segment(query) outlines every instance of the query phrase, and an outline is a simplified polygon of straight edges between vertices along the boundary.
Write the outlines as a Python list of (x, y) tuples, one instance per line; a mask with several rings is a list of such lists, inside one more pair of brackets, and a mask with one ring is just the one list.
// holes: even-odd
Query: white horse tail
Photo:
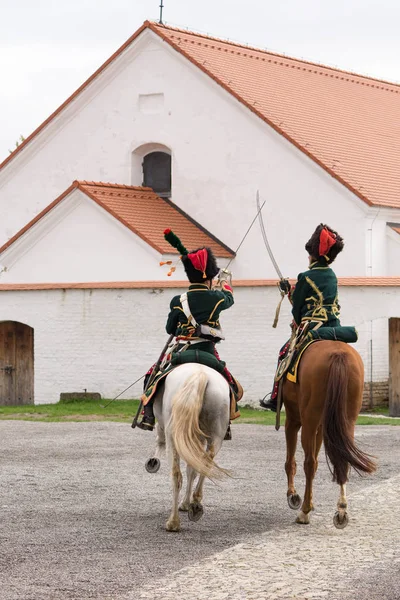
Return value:
[(197, 371), (187, 379), (173, 399), (170, 425), (173, 442), (178, 455), (191, 467), (200, 474), (211, 479), (217, 479), (230, 473), (214, 463), (212, 448), (206, 452), (207, 437), (200, 428), (199, 418), (203, 405), (204, 394), (208, 383), (208, 378), (206, 373), (202, 371)]

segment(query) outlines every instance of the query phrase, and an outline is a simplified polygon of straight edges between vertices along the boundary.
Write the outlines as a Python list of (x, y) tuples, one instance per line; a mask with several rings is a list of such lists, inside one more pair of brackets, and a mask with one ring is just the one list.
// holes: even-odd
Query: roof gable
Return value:
[(99, 205), (140, 238), (161, 254), (177, 254), (177, 250), (173, 248), (164, 240), (163, 231), (168, 226), (177, 233), (186, 244), (194, 248), (201, 246), (211, 247), (216, 257), (232, 258), (235, 253), (170, 201), (159, 197), (152, 189), (147, 188), (97, 182), (75, 181), (70, 187), (0, 248), (0, 255), (9, 248), (43, 218), (64, 200), (74, 189), (78, 189)]
[(30, 143), (52, 120), (123, 52), (146, 28), (151, 30), (205, 73), (259, 117), (287, 139), (360, 198), (369, 205), (400, 208), (400, 172), (398, 165), (400, 154), (400, 86), (370, 78), (257, 49), (146, 21), (110, 58), (0, 165), (0, 169), (4, 167)]

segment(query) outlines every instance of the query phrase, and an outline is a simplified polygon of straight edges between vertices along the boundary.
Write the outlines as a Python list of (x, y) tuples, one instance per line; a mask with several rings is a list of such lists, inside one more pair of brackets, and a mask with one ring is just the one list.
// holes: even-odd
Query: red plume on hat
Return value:
[(328, 230), (325, 226), (321, 231), (320, 235), (319, 244), (319, 256), (326, 256), (330, 249), (336, 242), (336, 235)]
[[(204, 247), (199, 248), (194, 251), (189, 253), (175, 233), (169, 228), (164, 231), (164, 238), (172, 246), (177, 249), (181, 255), (179, 259), (182, 261), (187, 277), (191, 283), (199, 283), (205, 279), (212, 279), (218, 274), (219, 270), (212, 249)], [(167, 276), (170, 276), (176, 268), (172, 266)], [(168, 261), (160, 264), (171, 264), (173, 261)]]
[(187, 256), (190, 260), (192, 264), (195, 269), (201, 271), (205, 280), (206, 276), (206, 272), (208, 257), (208, 252), (206, 248), (203, 248), (194, 253), (189, 253)]

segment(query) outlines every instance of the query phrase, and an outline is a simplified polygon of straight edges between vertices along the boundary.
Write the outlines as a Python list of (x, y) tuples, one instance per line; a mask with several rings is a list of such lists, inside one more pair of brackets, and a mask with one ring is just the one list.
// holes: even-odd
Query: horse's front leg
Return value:
[(301, 499), (299, 495), (297, 494), (294, 483), (297, 468), (296, 466), (295, 455), (297, 444), (298, 432), (301, 424), (287, 413), (285, 425), (286, 446), (287, 450), (286, 456), (285, 469), (287, 476), (288, 483), (287, 498), (289, 507), (296, 510), (300, 507)]
[(155, 450), (152, 457), (147, 460), (145, 464), (146, 470), (150, 473), (155, 473), (159, 470), (160, 466), (160, 460), (165, 451), (166, 444), (164, 427), (163, 428), (158, 421), (157, 426), (157, 430), (156, 445)]
[(169, 518), (166, 524), (167, 531), (176, 532), (180, 531), (180, 522), (178, 508), (179, 493), (182, 486), (182, 474), (180, 468), (180, 459), (174, 447), (172, 450), (172, 473), (173, 495), (173, 501), (172, 510)]
[(313, 510), (313, 504), (312, 500), (313, 496), (313, 481), (318, 465), (317, 457), (320, 447), (322, 439), (322, 431), (316, 427), (303, 426), (301, 439), (305, 456), (304, 465), (304, 470), (306, 478), (306, 484), (303, 503), (300, 511), (297, 517), (296, 522), (300, 524), (309, 524), (310, 520), (309, 515), (310, 511)]

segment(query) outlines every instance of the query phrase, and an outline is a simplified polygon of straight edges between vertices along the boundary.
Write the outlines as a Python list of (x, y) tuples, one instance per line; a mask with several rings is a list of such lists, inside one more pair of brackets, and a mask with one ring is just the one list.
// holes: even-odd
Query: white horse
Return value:
[[(216, 479), (229, 474), (226, 470), (219, 467), (213, 460), (220, 449), (229, 424), (230, 408), (230, 396), (228, 383), (222, 375), (206, 366), (194, 362), (177, 366), (166, 378), (164, 391), (156, 396), (154, 403), (154, 412), (157, 419), (157, 438), (154, 458), (147, 460), (146, 469), (150, 472), (157, 471), (160, 464), (159, 460), (165, 448), (170, 461), (173, 487), (173, 502), (171, 514), (166, 524), (167, 531), (180, 532), (180, 521), (178, 509), (179, 492), (182, 486), (182, 474), (180, 468), (180, 458), (187, 463), (187, 486), (185, 496), (179, 506), (179, 510), (188, 512), (189, 520), (198, 521), (203, 515), (202, 497), (205, 478)], [(199, 478), (192, 496), (192, 488), (197, 474)]]

